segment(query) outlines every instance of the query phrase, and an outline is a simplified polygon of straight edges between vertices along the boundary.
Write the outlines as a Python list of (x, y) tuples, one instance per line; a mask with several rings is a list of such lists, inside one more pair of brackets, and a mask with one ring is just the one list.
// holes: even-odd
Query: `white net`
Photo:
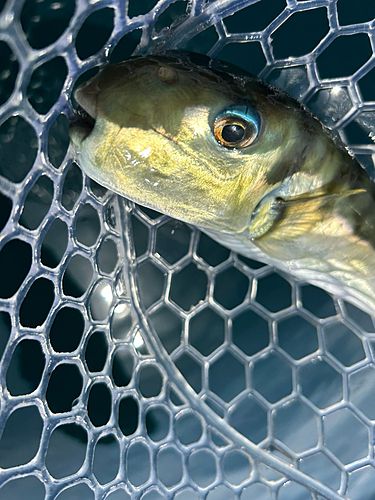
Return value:
[(0, 3), (0, 305), (1, 402), (0, 425), (0, 499), (60, 500), (191, 499), (292, 500), (331, 499), (372, 500), (375, 495), (374, 429), (375, 413), (375, 329), (372, 318), (353, 306), (257, 262), (233, 254), (193, 228), (118, 198), (85, 177), (73, 160), (67, 129), (72, 110), (70, 97), (77, 80), (97, 66), (156, 49), (183, 48), (228, 60), (283, 88), (303, 102), (339, 134), (373, 176), (375, 100), (374, 3), (344, 0), (225, 0), (207, 1), (103, 0), (95, 1), (8, 0)]

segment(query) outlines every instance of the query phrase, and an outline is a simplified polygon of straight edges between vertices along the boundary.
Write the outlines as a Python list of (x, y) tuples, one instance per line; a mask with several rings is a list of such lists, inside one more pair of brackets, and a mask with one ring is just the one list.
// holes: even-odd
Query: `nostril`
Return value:
[(172, 85), (178, 83), (178, 79), (179, 80), (177, 71), (173, 68), (166, 66), (160, 66), (157, 72), (157, 77), (158, 75), (159, 80), (169, 85)]

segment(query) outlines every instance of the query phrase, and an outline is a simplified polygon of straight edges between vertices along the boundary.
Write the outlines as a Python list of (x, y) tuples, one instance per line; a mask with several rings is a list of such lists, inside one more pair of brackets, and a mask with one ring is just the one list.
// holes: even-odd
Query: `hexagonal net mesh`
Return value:
[(157, 48), (182, 48), (229, 60), (283, 88), (302, 101), (341, 136), (364, 166), (373, 174), (375, 100), (374, 3), (326, 0), (190, 0), (102, 0), (96, 1), (10, 0), (0, 3), (0, 255), (0, 346), (1, 352), (0, 499), (111, 499), (235, 499), (247, 500), (374, 499), (375, 491), (373, 434), (375, 416), (374, 323), (366, 313), (315, 288), (229, 251), (192, 227), (121, 199), (86, 178), (75, 163), (66, 130), (73, 109), (70, 99), (73, 86), (103, 64)]

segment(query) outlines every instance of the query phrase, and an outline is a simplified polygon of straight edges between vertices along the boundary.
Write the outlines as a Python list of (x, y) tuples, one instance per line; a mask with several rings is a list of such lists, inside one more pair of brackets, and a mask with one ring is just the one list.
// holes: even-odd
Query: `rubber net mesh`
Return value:
[(66, 130), (72, 113), (71, 93), (78, 80), (88, 78), (98, 66), (157, 48), (183, 48), (229, 60), (287, 90), (338, 132), (367, 170), (373, 174), (375, 97), (374, 3), (344, 0), (261, 0), (209, 1), (87, 0), (12, 0), (0, 2), (0, 280), (1, 411), (0, 416), (0, 499), (118, 500), (133, 499), (283, 500), (334, 499), (369, 500), (375, 498), (374, 439), (375, 405), (375, 326), (370, 316), (316, 288), (230, 252), (193, 228), (119, 198), (86, 178), (75, 163)]

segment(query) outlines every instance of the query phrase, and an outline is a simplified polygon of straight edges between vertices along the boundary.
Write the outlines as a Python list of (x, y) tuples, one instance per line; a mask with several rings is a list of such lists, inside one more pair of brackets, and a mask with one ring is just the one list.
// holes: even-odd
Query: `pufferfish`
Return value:
[(243, 255), (261, 261), (346, 299), (371, 314), (375, 314), (375, 186), (366, 172), (348, 152), (342, 142), (301, 104), (284, 92), (231, 65), (192, 53), (170, 52), (163, 55), (140, 56), (108, 66), (76, 90), (75, 98), (89, 119), (77, 121), (70, 126), (70, 137), (77, 152), (79, 165), (89, 177), (118, 194), (140, 204), (196, 226), (218, 242)]

